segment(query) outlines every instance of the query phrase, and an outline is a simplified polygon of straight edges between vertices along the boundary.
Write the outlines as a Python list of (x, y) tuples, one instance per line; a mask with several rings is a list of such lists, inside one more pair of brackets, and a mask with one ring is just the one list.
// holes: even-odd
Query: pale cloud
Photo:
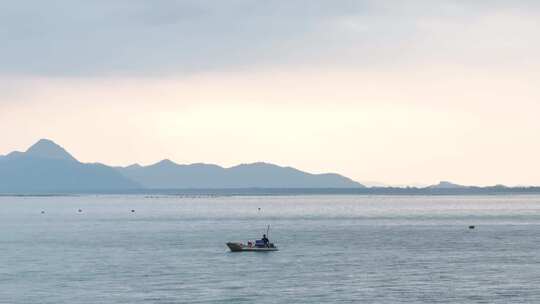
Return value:
[(36, 1), (5, 1), (0, 6), (0, 74), (55, 76), (136, 75), (143, 76), (184, 75), (197, 72), (232, 71), (282, 65), (335, 65), (363, 67), (442, 62), (473, 65), (522, 64), (526, 61), (538, 64), (535, 54), (540, 51), (538, 29), (539, 7), (536, 1), (375, 1), (371, 0), (351, 1), (298, 0), (294, 1), (250, 1), (138, 0), (78, 1), (70, 0)]

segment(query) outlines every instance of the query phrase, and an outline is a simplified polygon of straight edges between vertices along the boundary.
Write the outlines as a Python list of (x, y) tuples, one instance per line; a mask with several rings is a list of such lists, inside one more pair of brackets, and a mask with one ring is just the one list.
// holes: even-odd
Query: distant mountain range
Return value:
[(444, 181), (432, 186), (403, 187), (377, 186), (367, 187), (346, 177), (336, 174), (310, 174), (291, 167), (283, 167), (267, 163), (243, 164), (229, 168), (224, 168), (217, 165), (199, 163), (187, 165), (177, 164), (169, 160), (163, 160), (153, 165), (143, 166), (136, 164), (126, 167), (113, 167), (98, 163), (81, 163), (63, 148), (50, 140), (42, 139), (24, 152), (13, 152), (0, 158), (0, 194), (24, 194), (107, 193), (154, 193), (177, 194), (248, 194), (364, 194), (411, 195), (509, 194), (513, 193), (530, 194), (540, 194), (540, 187), (507, 187), (503, 185), (488, 187), (466, 186)]
[(364, 186), (346, 177), (336, 174), (311, 174), (289, 167), (283, 167), (266, 163), (244, 164), (229, 168), (224, 168), (216, 165), (204, 164), (181, 165), (168, 160), (164, 160), (149, 166), (132, 165), (127, 167), (112, 167), (97, 163), (82, 163), (60, 146), (50, 140), (42, 139), (32, 146), (26, 152), (13, 152), (5, 156), (0, 156), (0, 193), (45, 193), (114, 192), (168, 189), (212, 189), (269, 188), (363, 188)]
[(289, 167), (283, 167), (266, 163), (243, 164), (229, 168), (225, 168), (210, 164), (202, 164), (180, 165), (168, 160), (164, 160), (149, 166), (133, 165), (125, 168), (115, 168), (121, 173), (128, 178), (142, 185), (146, 188), (155, 189), (198, 188), (213, 189), (236, 188), (350, 188), (363, 187), (362, 185), (350, 179), (337, 174), (311, 174)]

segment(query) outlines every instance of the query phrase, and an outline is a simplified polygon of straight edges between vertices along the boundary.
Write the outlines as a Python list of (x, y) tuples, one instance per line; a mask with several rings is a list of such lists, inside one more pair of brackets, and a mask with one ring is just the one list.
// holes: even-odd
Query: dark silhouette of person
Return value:
[(263, 234), (262, 241), (263, 241), (265, 246), (268, 247), (269, 245), (269, 240), (266, 235), (267, 234)]

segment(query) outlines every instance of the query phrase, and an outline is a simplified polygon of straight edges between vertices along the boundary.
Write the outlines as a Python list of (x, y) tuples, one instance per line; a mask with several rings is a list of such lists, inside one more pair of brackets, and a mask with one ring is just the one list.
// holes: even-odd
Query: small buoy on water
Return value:
[(133, 213), (136, 211), (133, 209), (130, 211)]
[(475, 229), (475, 226), (473, 225), (471, 225), (467, 228), (471, 229)]
[(259, 206), (258, 211), (261, 211), (261, 208)]
[(44, 214), (45, 212), (46, 211), (41, 211), (41, 214)]
[(78, 209), (78, 212), (81, 213), (82, 211), (82, 209)]

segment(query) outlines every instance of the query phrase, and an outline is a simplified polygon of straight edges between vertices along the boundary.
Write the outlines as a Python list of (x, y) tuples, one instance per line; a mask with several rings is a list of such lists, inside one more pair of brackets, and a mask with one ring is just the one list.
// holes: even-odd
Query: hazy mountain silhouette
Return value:
[(115, 168), (100, 164), (89, 164), (80, 162), (63, 148), (50, 140), (42, 139), (24, 152), (15, 151), (5, 156), (0, 156), (0, 193), (44, 193), (121, 191), (148, 189), (253, 188), (359, 188), (363, 186), (355, 181), (337, 174), (311, 174), (289, 167), (285, 167), (264, 163), (245, 164), (229, 168), (223, 168), (217, 165), (203, 164), (179, 165), (169, 160), (165, 160), (149, 166), (132, 165), (124, 168), (120, 167)]
[(0, 158), (0, 193), (47, 193), (70, 192), (101, 191), (125, 190), (141, 188), (138, 184), (125, 177), (112, 168), (101, 164), (87, 164), (79, 162), (64, 149), (53, 142), (49, 140), (42, 139), (32, 146), (25, 152), (13, 152)]
[(460, 189), (467, 188), (469, 187), (453, 183), (446, 181), (442, 181), (438, 183), (439, 184), (429, 186), (428, 188), (433, 189)]
[(229, 168), (224, 168), (216, 165), (197, 163), (199, 164), (183, 165), (177, 164), (169, 160), (164, 160), (149, 166), (134, 165), (124, 168), (117, 168), (122, 174), (147, 188), (154, 189), (197, 188), (302, 188), (352, 188), (363, 187), (362, 185), (350, 179), (337, 174), (311, 174), (289, 167), (283, 167), (266, 163), (243, 164)]
[(127, 167), (110, 167), (99, 163), (89, 164), (80, 162), (64, 149), (50, 140), (42, 139), (24, 152), (16, 151), (0, 157), (0, 194), (104, 193), (108, 192), (121, 193), (202, 193), (258, 195), (263, 193), (272, 194), (366, 194), (403, 195), (455, 195), (486, 194), (507, 194), (511, 193), (534, 194), (540, 193), (540, 187), (508, 187), (501, 185), (488, 187), (464, 186), (445, 181), (428, 187), (366, 187), (346, 177), (336, 174), (311, 174), (289, 167), (283, 167), (266, 163), (243, 164), (229, 168), (208, 164), (179, 165), (169, 160), (164, 160), (149, 166), (132, 165)]

